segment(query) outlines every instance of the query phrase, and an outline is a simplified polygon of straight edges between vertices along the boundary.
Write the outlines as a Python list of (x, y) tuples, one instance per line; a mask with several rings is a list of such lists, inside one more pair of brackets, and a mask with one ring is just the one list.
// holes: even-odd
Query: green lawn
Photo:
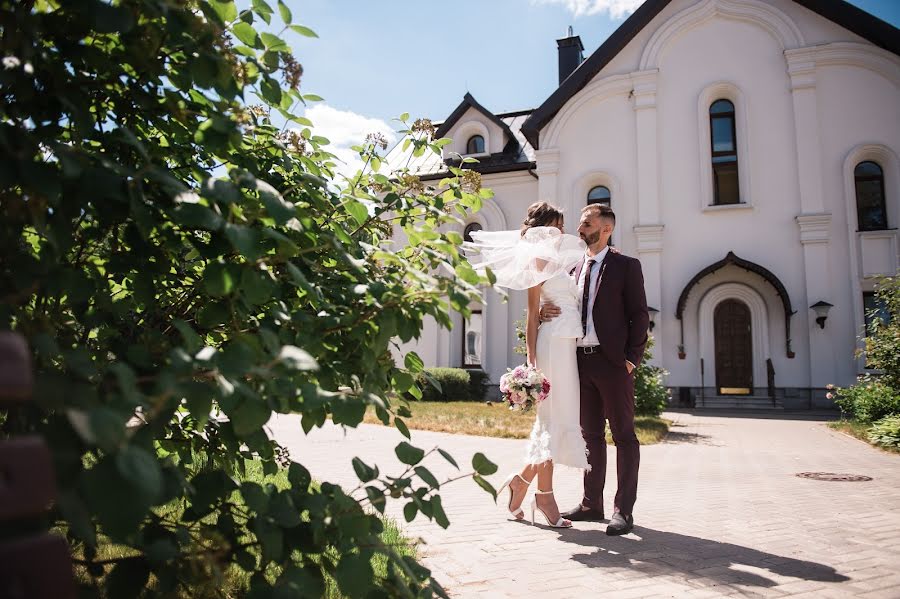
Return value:
[(858, 422), (854, 420), (840, 420), (828, 423), (828, 426), (833, 429), (844, 433), (854, 437), (884, 451), (892, 453), (900, 453), (900, 448), (877, 445), (870, 442), (868, 435), (871, 425)]
[[(534, 412), (524, 413), (511, 411), (504, 404), (498, 403), (489, 404), (481, 402), (426, 402), (412, 401), (409, 406), (413, 416), (404, 420), (409, 428), (414, 429), (505, 438), (524, 439), (529, 437), (534, 421)], [(657, 443), (666, 435), (670, 423), (662, 418), (638, 416), (635, 420), (636, 433), (641, 444), (646, 445)], [(369, 410), (364, 418), (366, 423), (382, 424), (373, 411)], [(607, 442), (612, 443), (611, 435), (607, 429)]]

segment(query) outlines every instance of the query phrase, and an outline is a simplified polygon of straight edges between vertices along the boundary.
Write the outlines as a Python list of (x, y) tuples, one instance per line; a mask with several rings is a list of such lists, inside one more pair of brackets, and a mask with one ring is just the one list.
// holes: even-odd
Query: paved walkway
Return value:
[[(421, 516), (403, 528), (408, 536), (422, 539), (421, 553), (425, 563), (453, 597), (603, 597), (627, 599), (645, 597), (857, 597), (900, 598), (900, 456), (885, 453), (833, 431), (822, 422), (755, 416), (724, 417), (719, 415), (678, 413), (669, 415), (676, 423), (665, 443), (643, 448), (635, 531), (624, 537), (606, 537), (604, 523), (576, 523), (574, 530), (561, 530), (510, 521), (499, 507), (470, 480), (459, 481), (442, 489), (443, 504), (452, 524), (446, 531)], [(354, 455), (378, 464), (383, 472), (397, 474), (403, 470), (392, 449), (402, 438), (396, 430), (373, 425), (346, 431), (331, 425), (305, 436), (296, 417), (278, 417), (269, 424), (275, 435), (318, 479), (357, 486), (350, 460)], [(497, 486), (505, 474), (519, 468), (523, 442), (413, 430), (412, 444), (426, 449), (439, 444), (465, 466), (479, 450), (501, 466), (491, 480)], [(571, 507), (580, 499), (580, 474), (565, 468), (555, 478), (561, 507)], [(874, 478), (868, 482), (825, 482), (798, 478), (794, 474), (811, 471), (863, 474)], [(432, 455), (425, 464), (442, 480), (456, 472), (439, 455)], [(401, 502), (389, 502), (389, 512), (403, 523)], [(607, 486), (606, 511), (610, 513), (613, 493)], [(607, 473), (614, 488), (614, 467)], [(615, 452), (611, 447), (610, 463), (615, 464)]]

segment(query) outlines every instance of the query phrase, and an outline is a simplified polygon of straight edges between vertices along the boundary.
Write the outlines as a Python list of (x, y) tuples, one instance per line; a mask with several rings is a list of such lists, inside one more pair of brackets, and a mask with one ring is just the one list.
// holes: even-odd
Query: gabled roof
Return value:
[[(485, 174), (530, 170), (535, 167), (534, 151), (521, 133), (520, 126), (531, 113), (531, 110), (520, 110), (495, 115), (509, 131), (512, 136), (503, 151), (478, 158), (478, 163), (466, 163), (463, 167)], [(439, 180), (450, 174), (448, 168), (450, 164), (458, 167), (458, 162), (442, 160), (441, 156), (429, 151), (419, 157), (412, 156), (413, 146), (408, 147), (404, 152), (402, 143), (398, 143), (390, 151), (385, 160), (388, 165), (397, 167), (408, 166), (410, 172), (417, 175), (423, 180)], [(445, 127), (446, 123), (436, 123), (437, 131), (445, 131), (453, 126)]]
[[(522, 125), (521, 129), (525, 137), (535, 149), (539, 149), (539, 132), (571, 98), (587, 85), (625, 46), (667, 6), (671, 0), (646, 0), (615, 32), (556, 89), (544, 103), (534, 110), (530, 118)], [(843, 0), (792, 0), (798, 4), (810, 10), (888, 51), (900, 55), (900, 31), (895, 27)]]
[(435, 133), (435, 139), (444, 137), (447, 133), (470, 108), (474, 108), (503, 130), (507, 137), (507, 143), (516, 140), (507, 123), (502, 120), (478, 103), (471, 94), (467, 92), (462, 101), (446, 120), (439, 126)]

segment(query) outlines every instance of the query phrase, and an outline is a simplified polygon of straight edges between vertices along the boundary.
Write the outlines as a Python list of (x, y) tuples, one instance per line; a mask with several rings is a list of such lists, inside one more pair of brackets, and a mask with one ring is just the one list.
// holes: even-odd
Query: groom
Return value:
[[(581, 298), (583, 337), (577, 341), (577, 359), (580, 383), (581, 424), (591, 470), (584, 473), (584, 494), (580, 505), (562, 516), (573, 521), (599, 521), (604, 519), (603, 496), (606, 468), (605, 420), (609, 420), (617, 456), (617, 490), (614, 502), (615, 511), (606, 530), (607, 535), (625, 535), (633, 529), (633, 507), (636, 500), (640, 454), (634, 427), (634, 370), (640, 363), (646, 343), (649, 320), (641, 266), (638, 260), (610, 250), (608, 243), (615, 226), (615, 214), (609, 207), (592, 203), (583, 209), (577, 232), (587, 245), (586, 256), (573, 271)], [(541, 308), (541, 321), (550, 320), (559, 314), (559, 308), (550, 303)]]

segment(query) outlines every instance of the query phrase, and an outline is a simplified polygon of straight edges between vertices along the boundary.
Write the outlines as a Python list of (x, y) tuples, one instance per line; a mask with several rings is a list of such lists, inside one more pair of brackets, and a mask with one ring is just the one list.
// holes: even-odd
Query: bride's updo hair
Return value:
[(532, 203), (528, 208), (526, 217), (523, 222), (520, 235), (524, 235), (527, 230), (533, 227), (548, 226), (553, 226), (564, 216), (561, 209), (544, 201)]

